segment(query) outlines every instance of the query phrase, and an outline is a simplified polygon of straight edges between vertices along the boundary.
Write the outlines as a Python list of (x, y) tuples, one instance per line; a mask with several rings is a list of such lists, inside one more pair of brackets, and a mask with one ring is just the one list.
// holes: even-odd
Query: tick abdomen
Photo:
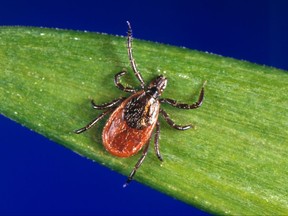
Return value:
[[(103, 130), (102, 136), (103, 144), (106, 150), (113, 155), (120, 157), (129, 157), (137, 153), (148, 141), (154, 128), (158, 118), (159, 108), (160, 108), (158, 100), (152, 98), (143, 91), (139, 91), (128, 98), (117, 108), (112, 113)], [(132, 109), (133, 106), (136, 109)]]

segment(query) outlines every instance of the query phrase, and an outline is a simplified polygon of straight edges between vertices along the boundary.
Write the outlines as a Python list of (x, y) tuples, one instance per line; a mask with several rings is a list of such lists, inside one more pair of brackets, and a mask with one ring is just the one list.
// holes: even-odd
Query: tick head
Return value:
[(150, 83), (147, 89), (147, 93), (151, 94), (155, 98), (159, 97), (165, 89), (167, 85), (167, 78), (166, 78), (162, 75), (159, 76)]

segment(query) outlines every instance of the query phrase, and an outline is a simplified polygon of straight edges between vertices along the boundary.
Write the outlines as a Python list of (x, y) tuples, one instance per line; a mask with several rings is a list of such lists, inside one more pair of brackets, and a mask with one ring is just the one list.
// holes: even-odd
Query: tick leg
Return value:
[(175, 129), (180, 130), (186, 130), (191, 128), (193, 126), (191, 125), (187, 125), (183, 126), (175, 124), (174, 122), (169, 116), (163, 109), (160, 109), (160, 112), (163, 116), (165, 120), (169, 125)]
[(112, 109), (110, 109), (102, 113), (96, 118), (84, 127), (74, 131), (75, 133), (79, 134), (91, 128), (92, 127), (100, 120), (106, 115), (112, 111), (114, 110)]
[(128, 32), (127, 41), (128, 55), (131, 66), (135, 75), (140, 82), (141, 84), (141, 88), (144, 89), (145, 85), (143, 78), (139, 71), (137, 70), (136, 63), (133, 57), (132, 48), (132, 29), (129, 21), (127, 21), (128, 27)]
[(198, 100), (198, 101), (193, 104), (189, 105), (190, 104), (179, 103), (175, 100), (166, 98), (161, 98), (159, 101), (162, 103), (166, 103), (174, 107), (176, 107), (182, 109), (195, 109), (201, 106), (203, 102), (204, 96), (204, 87), (206, 83), (206, 80), (203, 84)]
[(92, 108), (96, 109), (101, 110), (109, 108), (111, 108), (115, 107), (124, 100), (126, 99), (125, 97), (121, 97), (117, 99), (116, 99), (111, 102), (106, 103), (99, 105), (95, 104), (94, 100), (91, 100)]
[(128, 184), (132, 181), (135, 174), (138, 169), (142, 164), (146, 157), (149, 147), (151, 138), (150, 138), (147, 143), (147, 146), (146, 144), (144, 151), (143, 149), (142, 155), (138, 161), (129, 175), (126, 182), (123, 186), (124, 187), (128, 186)]
[(136, 93), (136, 90), (130, 87), (124, 87), (120, 82), (120, 77), (126, 74), (126, 71), (122, 71), (120, 72), (115, 75), (114, 82), (115, 86), (119, 88), (120, 90), (131, 93)]
[(156, 124), (156, 129), (154, 141), (154, 145), (155, 151), (157, 156), (160, 161), (163, 161), (162, 157), (160, 153), (159, 147), (159, 143), (160, 127), (160, 123), (158, 120)]

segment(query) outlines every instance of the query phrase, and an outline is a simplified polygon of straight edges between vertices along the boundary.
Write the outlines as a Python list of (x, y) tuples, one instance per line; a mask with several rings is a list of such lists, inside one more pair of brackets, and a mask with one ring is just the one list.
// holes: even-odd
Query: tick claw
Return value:
[(74, 133), (79, 134), (85, 131), (87, 129), (84, 128), (80, 128), (82, 129), (74, 130)]
[(163, 159), (161, 155), (157, 155), (157, 157), (162, 163), (163, 161)]
[[(123, 184), (123, 188), (126, 188), (132, 180), (131, 173), (130, 175), (127, 179), (125, 183)], [(132, 171), (133, 175), (132, 173), (132, 176), (136, 173)]]
[(123, 183), (123, 188), (126, 188), (129, 184), (131, 180), (129, 181), (128, 179), (124, 185)]

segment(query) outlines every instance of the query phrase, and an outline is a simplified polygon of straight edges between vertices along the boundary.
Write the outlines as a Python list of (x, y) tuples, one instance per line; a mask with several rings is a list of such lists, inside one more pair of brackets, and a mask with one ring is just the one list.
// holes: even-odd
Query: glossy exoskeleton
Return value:
[(154, 137), (155, 149), (156, 154), (160, 161), (163, 160), (159, 150), (159, 144), (160, 124), (158, 118), (159, 114), (161, 114), (169, 125), (178, 130), (186, 130), (192, 127), (192, 125), (187, 125), (183, 126), (175, 124), (170, 118), (168, 114), (160, 107), (160, 103), (166, 103), (180, 109), (194, 109), (200, 107), (203, 101), (204, 95), (204, 83), (203, 85), (197, 102), (192, 105), (180, 103), (172, 99), (164, 98), (159, 98), (166, 87), (167, 83), (167, 79), (161, 75), (154, 79), (146, 88), (142, 76), (137, 69), (135, 61), (132, 54), (132, 30), (129, 22), (127, 22), (128, 26), (128, 32), (127, 43), (129, 60), (133, 71), (135, 75), (140, 82), (141, 90), (138, 91), (130, 87), (124, 87), (120, 82), (120, 78), (127, 73), (126, 71), (122, 71), (116, 74), (114, 80), (115, 85), (121, 90), (132, 94), (129, 98), (121, 97), (110, 102), (100, 105), (95, 104), (93, 100), (91, 102), (94, 109), (102, 110), (106, 110), (96, 118), (84, 127), (74, 131), (78, 134), (87, 130), (93, 126), (106, 115), (112, 112), (112, 113), (103, 130), (102, 135), (103, 144), (106, 150), (113, 155), (120, 157), (130, 157), (137, 153), (144, 147), (142, 155), (131, 172), (126, 182), (123, 186), (127, 186), (132, 179), (136, 172), (143, 162), (147, 154), (153, 131), (156, 128)]

